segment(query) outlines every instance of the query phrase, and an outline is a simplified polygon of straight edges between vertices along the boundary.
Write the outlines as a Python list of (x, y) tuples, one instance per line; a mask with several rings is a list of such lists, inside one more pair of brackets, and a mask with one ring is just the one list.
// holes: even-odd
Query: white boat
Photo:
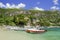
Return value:
[(46, 32), (46, 30), (42, 30), (34, 29), (27, 29), (26, 32), (31, 33), (42, 33)]

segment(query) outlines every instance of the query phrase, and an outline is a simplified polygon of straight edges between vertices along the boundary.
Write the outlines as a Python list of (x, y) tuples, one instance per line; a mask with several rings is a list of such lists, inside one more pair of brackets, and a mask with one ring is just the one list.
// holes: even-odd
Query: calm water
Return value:
[(60, 31), (48, 31), (42, 34), (33, 34), (27, 33), (23, 31), (0, 31), (0, 40), (60, 40)]

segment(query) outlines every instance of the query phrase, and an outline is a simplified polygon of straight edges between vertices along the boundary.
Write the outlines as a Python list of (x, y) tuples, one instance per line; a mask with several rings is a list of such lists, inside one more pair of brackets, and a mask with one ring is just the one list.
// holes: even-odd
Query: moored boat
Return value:
[(31, 33), (42, 33), (46, 32), (46, 30), (42, 30), (34, 29), (29, 29), (27, 30), (26, 31), (26, 32)]

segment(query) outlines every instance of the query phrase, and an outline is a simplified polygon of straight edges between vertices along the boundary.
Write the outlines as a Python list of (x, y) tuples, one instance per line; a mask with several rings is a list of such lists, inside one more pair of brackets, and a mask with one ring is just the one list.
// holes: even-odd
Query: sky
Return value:
[(53, 9), (60, 10), (60, 0), (0, 0), (0, 8), (19, 8), (17, 9), (21, 8), (30, 9), (43, 10), (52, 10)]

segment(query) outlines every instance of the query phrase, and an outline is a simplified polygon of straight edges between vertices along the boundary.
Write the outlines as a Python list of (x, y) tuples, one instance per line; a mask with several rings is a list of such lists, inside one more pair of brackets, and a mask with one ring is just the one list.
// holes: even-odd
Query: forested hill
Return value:
[(18, 25), (16, 26), (23, 25), (27, 25), (27, 23), (29, 23), (34, 26), (37, 24), (39, 24), (41, 26), (60, 26), (60, 11), (56, 10), (42, 11), (36, 10), (32, 10), (18, 9), (6, 9), (0, 8), (0, 25), (9, 25), (13, 26)]

